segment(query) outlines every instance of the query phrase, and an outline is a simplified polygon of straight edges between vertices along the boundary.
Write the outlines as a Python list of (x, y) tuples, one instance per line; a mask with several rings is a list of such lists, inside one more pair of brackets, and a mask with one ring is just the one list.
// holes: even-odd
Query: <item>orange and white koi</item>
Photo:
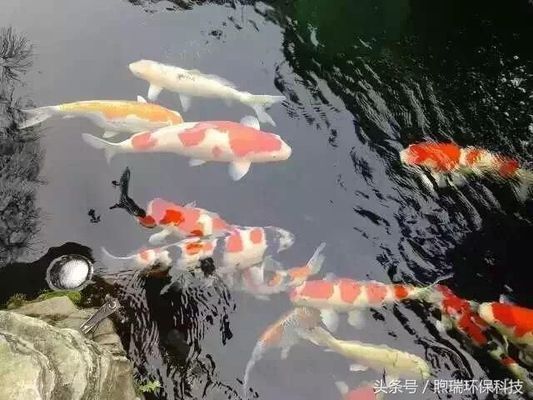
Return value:
[(348, 386), (345, 382), (341, 381), (334, 382), (342, 396), (342, 400), (381, 400), (385, 397), (383, 393), (376, 393), (373, 384), (368, 382), (364, 382), (354, 389), (350, 390)]
[(257, 120), (253, 117), (245, 117), (240, 123), (225, 121), (191, 122), (163, 128), (157, 130), (138, 133), (128, 139), (118, 143), (112, 143), (89, 134), (83, 134), (83, 139), (93, 147), (104, 150), (108, 161), (117, 153), (160, 152), (169, 152), (189, 157), (191, 166), (201, 165), (209, 161), (230, 163), (229, 173), (233, 180), (239, 180), (247, 173), (252, 163), (258, 163), (277, 162), (286, 160), (290, 157), (292, 150), (278, 135), (261, 131)]
[(281, 358), (286, 359), (292, 347), (302, 340), (298, 330), (309, 330), (317, 327), (320, 323), (320, 313), (316, 310), (308, 308), (296, 308), (285, 314), (275, 322), (267, 327), (265, 331), (262, 333), (253, 350), (252, 355), (246, 366), (243, 382), (243, 392), (246, 399), (250, 375), (253, 367), (263, 356), (269, 349), (281, 349)]
[(136, 76), (150, 83), (147, 97), (154, 102), (163, 89), (179, 93), (182, 106), (185, 112), (190, 107), (191, 97), (219, 98), (229, 102), (235, 101), (240, 102), (253, 108), (260, 121), (276, 125), (264, 109), (284, 100), (285, 96), (254, 95), (250, 93), (238, 91), (232, 83), (217, 76), (204, 74), (197, 70), (189, 70), (148, 60), (140, 60), (129, 65), (130, 71)]
[(60, 116), (64, 118), (83, 117), (87, 118), (95, 124), (105, 130), (104, 138), (112, 137), (122, 132), (129, 133), (136, 133), (141, 131), (150, 130), (183, 123), (183, 119), (179, 113), (156, 104), (147, 103), (142, 97), (138, 97), (138, 101), (114, 100), (101, 100), (83, 101), (43, 107), (23, 111), (30, 117), (18, 126), (23, 129), (39, 124), (54, 116)]
[(289, 295), (291, 302), (295, 305), (320, 309), (324, 323), (332, 331), (336, 331), (338, 324), (338, 312), (345, 312), (349, 314), (348, 321), (351, 325), (357, 327), (362, 324), (360, 310), (375, 307), (379, 307), (405, 300), (420, 300), (430, 287), (419, 287), (403, 284), (385, 284), (375, 281), (360, 281), (344, 278), (339, 279), (328, 279), (307, 281), (301, 285), (291, 290)]
[(153, 244), (161, 243), (170, 235), (180, 238), (195, 236), (199, 237), (213, 235), (220, 235), (232, 229), (232, 226), (217, 214), (202, 208), (196, 207), (195, 203), (189, 203), (183, 206), (160, 198), (155, 198), (147, 204), (146, 211), (143, 216), (136, 216), (138, 223), (146, 228), (152, 229), (157, 227), (163, 230), (151, 236), (149, 242)]
[(413, 144), (400, 152), (400, 158), (403, 163), (412, 167), (422, 167), (428, 169), (439, 186), (445, 186), (450, 178), (455, 185), (462, 185), (464, 175), (490, 175), (497, 178), (516, 178), (522, 185), (517, 192), (521, 196), (526, 195), (533, 182), (533, 172), (520, 168), (519, 160), (497, 154), (478, 147), (470, 147), (462, 148), (455, 144), (451, 143), (423, 142), (424, 143)]
[(266, 259), (264, 263), (264, 270), (273, 270), (273, 274), (267, 280), (266, 284), (270, 287), (276, 287), (288, 280), (288, 287), (294, 287), (299, 286), (306, 282), (311, 277), (319, 273), (322, 267), (325, 258), (322, 253), (325, 247), (325, 243), (321, 243), (317, 248), (312, 256), (306, 264), (302, 266), (295, 267), (285, 270), (281, 268), (280, 264), (275, 261), (271, 258)]
[(427, 293), (425, 300), (435, 306), (441, 311), (442, 319), (437, 325), (439, 331), (455, 329), (469, 340), (475, 347), (486, 349), (490, 356), (506, 368), (512, 374), (523, 382), (528, 391), (533, 391), (533, 382), (529, 377), (528, 371), (524, 368), (514, 359), (510, 356), (504, 347), (494, 339), (490, 337), (490, 326), (480, 316), (476, 311), (477, 306), (473, 303), (457, 296), (452, 290), (443, 285), (437, 284), (432, 291)]
[(267, 256), (259, 266), (253, 266), (242, 271), (239, 284), (233, 286), (233, 288), (251, 294), (257, 298), (265, 300), (271, 295), (284, 292), (293, 287), (299, 286), (311, 276), (317, 274), (320, 270), (325, 257), (321, 254), (326, 244), (322, 242), (306, 265), (292, 268), (285, 270), (281, 269), (281, 264), (274, 260), (271, 256)]
[(120, 257), (112, 255), (109, 251), (102, 247), (101, 249), (102, 255), (101, 259), (103, 266), (100, 270), (103, 274), (108, 275), (118, 274), (127, 271), (141, 271), (149, 275), (161, 274), (168, 270), (172, 266), (174, 258), (171, 256), (167, 246), (156, 248), (144, 248), (135, 253), (128, 256)]
[(498, 302), (493, 302), (489, 303), (483, 303), (479, 305), (478, 312), (480, 317), (487, 323), (496, 329), (506, 338), (519, 347), (522, 352), (522, 360), (529, 365), (533, 365), (533, 310), (515, 305)]
[(300, 329), (298, 332), (301, 337), (305, 338), (318, 346), (324, 347), (349, 359), (356, 362), (350, 366), (350, 371), (365, 371), (369, 368), (377, 372), (381, 372), (385, 371), (388, 376), (396, 378), (415, 378), (428, 379), (431, 373), (430, 367), (425, 360), (413, 354), (395, 349), (384, 345), (376, 345), (368, 344), (356, 341), (346, 341), (335, 338), (331, 333), (320, 327), (318, 327), (308, 330)]

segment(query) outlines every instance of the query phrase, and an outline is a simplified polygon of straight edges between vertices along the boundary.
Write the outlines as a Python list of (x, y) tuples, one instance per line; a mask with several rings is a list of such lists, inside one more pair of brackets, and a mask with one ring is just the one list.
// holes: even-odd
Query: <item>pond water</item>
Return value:
[[(49, 248), (73, 241), (92, 250), (97, 263), (102, 245), (116, 255), (126, 255), (146, 244), (150, 231), (144, 230), (122, 210), (108, 210), (119, 195), (111, 184), (128, 165), (131, 171), (130, 195), (141, 205), (157, 196), (183, 204), (193, 201), (239, 225), (283, 227), (296, 235), (295, 245), (277, 257), (286, 266), (306, 262), (320, 242), (326, 242), (324, 271), (349, 278), (428, 285), (448, 273), (454, 276), (445, 283), (463, 297), (477, 301), (495, 301), (503, 293), (525, 307), (533, 307), (531, 256), (533, 203), (516, 199), (510, 183), (473, 177), (466, 186), (430, 189), (400, 163), (398, 152), (410, 144), (426, 140), (453, 141), (462, 146), (474, 145), (515, 157), (527, 165), (533, 161), (533, 45), (533, 6), (527, 2), (380, 0), (304, 0), (237, 3), (140, 0), (5, 0), (0, 11), (0, 27), (11, 27), (32, 45), (31, 64), (8, 86), (15, 91), (10, 95), (38, 106), (93, 99), (131, 99), (146, 94), (147, 84), (129, 73), (128, 63), (144, 58), (220, 75), (246, 91), (286, 95), (287, 101), (269, 110), (277, 125), (273, 130), (292, 146), (293, 154), (287, 162), (252, 166), (250, 173), (238, 183), (230, 181), (226, 168), (215, 163), (191, 169), (186, 159), (168, 154), (118, 155), (107, 165), (103, 153), (84, 144), (80, 133), (100, 131), (85, 119), (49, 120), (38, 129), (40, 139), (14, 148), (27, 154), (16, 162), (27, 166), (2, 178), (3, 231), (11, 215), (5, 207), (14, 197), (19, 208), (19, 224), (3, 243), (1, 263), (38, 260)], [(207, 374), (220, 382), (211, 398), (234, 398), (255, 342), (266, 326), (292, 307), (284, 294), (265, 302), (242, 294), (206, 290), (207, 303), (223, 297), (213, 324), (183, 322), (189, 318), (206, 319), (210, 306), (194, 306), (190, 316), (183, 311), (183, 296), (158, 295), (163, 283), (154, 278), (132, 284), (119, 295), (129, 317), (122, 333), (131, 358), (135, 361), (140, 380), (160, 380), (163, 389), (154, 398), (171, 399), (185, 395), (181, 382), (191, 370), (176, 327), (188, 324), (199, 330), (196, 353), (215, 368)], [(403, 349), (425, 358), (432, 365), (432, 379), (503, 379), (509, 375), (481, 352), (472, 354), (459, 338), (435, 331), (431, 314), (418, 304), (406, 304), (370, 312), (361, 331), (342, 323), (338, 336)], [(309, 343), (296, 346), (285, 361), (273, 350), (253, 370), (250, 383), (260, 399), (320, 400), (342, 398), (333, 382), (344, 381), (353, 388), (361, 381), (379, 379), (370, 372), (350, 373), (346, 359), (328, 355)], [(190, 110), (182, 113), (185, 121), (239, 120), (251, 111), (243, 105), (228, 106), (221, 101), (194, 99)], [(169, 108), (182, 111), (177, 96), (165, 90), (157, 101)], [(421, 393), (390, 396), (396, 398), (440, 398), (444, 395)], [(29, 194), (17, 198), (14, 186), (28, 187)], [(451, 395), (451, 398), (492, 398), (484, 395)], [(97, 224), (87, 215), (91, 208), (101, 219)]]

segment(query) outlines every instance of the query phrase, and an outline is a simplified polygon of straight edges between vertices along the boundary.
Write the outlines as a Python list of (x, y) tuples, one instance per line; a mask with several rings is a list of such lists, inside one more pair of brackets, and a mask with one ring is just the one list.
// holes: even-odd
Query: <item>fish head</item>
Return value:
[(292, 148), (284, 141), (280, 138), (281, 144), (281, 148), (278, 153), (276, 157), (276, 159), (282, 160), (286, 160), (289, 159), (292, 153)]
[(150, 215), (147, 215), (143, 217), (138, 217), (137, 220), (139, 223), (141, 225), (146, 228), (150, 228), (149, 229), (156, 227), (157, 224), (154, 218)]
[(295, 240), (295, 236), (290, 232), (281, 228), (271, 226), (265, 228), (266, 237), (268, 246), (272, 251), (274, 253), (278, 253), (289, 248), (293, 245)]
[(132, 73), (137, 77), (144, 79), (150, 77), (153, 73), (156, 67), (156, 63), (152, 61), (143, 59), (129, 64), (129, 68)]

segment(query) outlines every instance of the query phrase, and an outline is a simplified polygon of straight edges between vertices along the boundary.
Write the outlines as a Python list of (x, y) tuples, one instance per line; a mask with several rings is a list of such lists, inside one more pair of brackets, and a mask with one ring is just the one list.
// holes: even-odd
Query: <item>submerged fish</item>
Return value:
[(360, 385), (354, 389), (350, 390), (348, 386), (344, 381), (338, 381), (335, 383), (342, 396), (342, 400), (382, 400), (384, 396), (383, 393), (376, 393), (374, 387), (371, 383), (365, 382)]
[(336, 279), (330, 279), (306, 281), (301, 285), (291, 290), (289, 295), (291, 301), (294, 305), (320, 309), (324, 323), (331, 331), (336, 331), (338, 324), (338, 312), (345, 312), (349, 314), (348, 321), (351, 325), (357, 327), (362, 324), (360, 310), (375, 307), (379, 307), (405, 300), (419, 300), (431, 287), (419, 287), (403, 284), (385, 284), (375, 281), (360, 281), (344, 278)]
[(279, 136), (272, 133), (260, 131), (258, 121), (252, 117), (245, 117), (240, 123), (224, 121), (189, 122), (152, 131), (137, 133), (128, 139), (118, 143), (109, 142), (89, 134), (83, 134), (83, 139), (93, 147), (104, 150), (108, 161), (117, 153), (160, 152), (168, 152), (190, 157), (190, 166), (197, 166), (210, 161), (215, 162), (226, 162), (230, 164), (229, 173), (233, 180), (239, 180), (247, 173), (252, 163), (263, 163), (284, 161), (290, 157), (292, 150)]
[(303, 340), (298, 333), (299, 329), (308, 330), (317, 327), (320, 323), (320, 313), (316, 310), (305, 308), (296, 308), (285, 314), (275, 322), (267, 327), (260, 337), (253, 350), (252, 355), (246, 366), (243, 382), (243, 392), (246, 399), (249, 382), (250, 374), (254, 365), (258, 362), (269, 349), (281, 349), (281, 358), (286, 359), (292, 346)]
[(363, 371), (369, 368), (379, 372), (385, 371), (390, 377), (399, 378), (417, 378), (428, 379), (430, 375), (430, 368), (426, 361), (415, 355), (391, 348), (385, 345), (375, 345), (367, 344), (356, 341), (346, 341), (337, 339), (324, 329), (319, 326), (309, 331), (299, 330), (300, 335), (315, 344), (327, 348), (357, 363), (350, 366), (350, 370), (355, 371)]
[(276, 287), (288, 279), (288, 285), (291, 287), (299, 286), (306, 282), (310, 277), (319, 273), (322, 267), (325, 258), (322, 253), (326, 243), (321, 243), (317, 248), (312, 256), (305, 265), (291, 268), (286, 270), (282, 269), (280, 264), (276, 262), (271, 258), (265, 260), (264, 268), (267, 270), (274, 270), (272, 276), (268, 279), (267, 284), (270, 287)]
[(485, 349), (491, 357), (505, 367), (512, 374), (519, 379), (523, 381), (524, 385), (529, 392), (533, 393), (533, 382), (529, 377), (528, 371), (509, 355), (505, 348), (498, 342), (490, 337), (490, 327), (479, 315), (476, 311), (476, 305), (471, 302), (459, 297), (450, 289), (443, 285), (436, 285), (432, 292), (428, 292), (425, 300), (438, 308), (441, 312), (442, 318), (437, 327), (440, 331), (455, 329), (468, 339), (474, 346)]
[(511, 304), (493, 302), (491, 303), (483, 303), (479, 305), (478, 311), (479, 315), (484, 321), (498, 330), (501, 334), (519, 347), (522, 352), (522, 360), (529, 365), (533, 365), (533, 310)]
[(520, 197), (527, 196), (528, 192), (533, 184), (533, 172), (520, 168), (519, 160), (497, 154), (478, 147), (470, 147), (462, 148), (452, 143), (422, 142), (424, 143), (413, 144), (400, 152), (400, 158), (403, 163), (409, 166), (427, 168), (439, 186), (445, 186), (450, 179), (454, 185), (460, 185), (464, 183), (464, 177), (468, 175), (488, 175), (498, 178), (515, 178), (519, 183), (515, 190)]
[(238, 91), (233, 84), (217, 76), (204, 74), (197, 70), (189, 70), (148, 60), (140, 60), (129, 65), (130, 71), (136, 76), (149, 82), (148, 98), (155, 102), (160, 92), (164, 89), (179, 93), (182, 106), (185, 111), (190, 107), (191, 97), (219, 98), (229, 102), (236, 101), (252, 107), (260, 121), (276, 125), (271, 117), (266, 113), (265, 109), (276, 103), (283, 101), (286, 97), (282, 96), (254, 95), (250, 93)]
[(133, 133), (148, 130), (152, 130), (164, 127), (184, 123), (180, 113), (165, 108), (156, 104), (147, 103), (143, 98), (139, 97), (137, 102), (121, 100), (104, 100), (82, 101), (52, 106), (41, 107), (23, 111), (30, 117), (18, 126), (23, 129), (36, 125), (54, 116), (60, 116), (64, 118), (83, 117), (87, 118), (95, 124), (105, 130), (104, 138), (112, 137), (122, 132)]

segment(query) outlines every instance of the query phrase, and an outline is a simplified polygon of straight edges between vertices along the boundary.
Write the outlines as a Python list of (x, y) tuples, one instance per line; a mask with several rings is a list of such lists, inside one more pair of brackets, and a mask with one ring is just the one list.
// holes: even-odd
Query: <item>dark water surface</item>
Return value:
[[(53, 246), (73, 241), (93, 249), (97, 259), (101, 245), (117, 255), (125, 255), (145, 244), (148, 236), (125, 212), (108, 210), (118, 196), (111, 184), (127, 165), (132, 170), (131, 194), (141, 205), (156, 196), (182, 203), (193, 201), (239, 225), (280, 226), (296, 234), (296, 244), (278, 258), (289, 266), (306, 261), (320, 242), (327, 241), (325, 271), (358, 279), (427, 284), (450, 272), (455, 276), (448, 284), (461, 295), (477, 301), (495, 300), (504, 293), (521, 305), (532, 307), (533, 273), (530, 248), (533, 241), (533, 202), (517, 202), (509, 184), (474, 178), (464, 189), (447, 188), (431, 193), (416, 176), (401, 167), (397, 152), (413, 142), (431, 139), (480, 146), (533, 164), (533, 7), (525, 1), (298, 0), (248, 4), (106, 0), (3, 0), (0, 12), (0, 27), (12, 27), (33, 45), (32, 66), (14, 86), (15, 96), (38, 106), (88, 99), (130, 99), (146, 94), (147, 86), (126, 69), (130, 62), (145, 58), (217, 74), (254, 93), (284, 94), (289, 101), (270, 110), (279, 134), (294, 148), (288, 162), (272, 165), (255, 165), (243, 180), (231, 182), (224, 167), (214, 164), (190, 169), (186, 159), (170, 155), (118, 155), (108, 166), (102, 153), (83, 144), (80, 133), (100, 131), (83, 119), (50, 120), (42, 125), (40, 145), (32, 159), (45, 152), (38, 184), (34, 170), (30, 180), (36, 193), (32, 234), (15, 247), (4, 243), (2, 262), (36, 260)], [(401, 305), (370, 313), (366, 327), (359, 332), (343, 325), (339, 336), (402, 349), (426, 358), (433, 368), (433, 379), (495, 379), (508, 376), (492, 361), (470, 354), (460, 341), (431, 329), (431, 316), (417, 305)], [(183, 376), (204, 367), (184, 368), (187, 350), (175, 328), (184, 325), (179, 308), (188, 301), (158, 296), (162, 282), (151, 279), (130, 285), (136, 296), (123, 295), (134, 321), (125, 330), (131, 357), (138, 363), (139, 380), (159, 378), (164, 387), (158, 398), (170, 399), (179, 392)], [(228, 321), (214, 321), (212, 327), (193, 326), (201, 340), (200, 361), (217, 364), (212, 376), (221, 381), (211, 399), (237, 388), (253, 346), (263, 329), (291, 307), (284, 295), (265, 303), (240, 294), (210, 291), (202, 294), (208, 300), (189, 311), (203, 319), (211, 313), (209, 301), (228, 312)], [(370, 374), (350, 373), (347, 362), (309, 345), (299, 345), (284, 362), (275, 350), (257, 364), (250, 381), (261, 399), (320, 400), (341, 398), (333, 382), (344, 379), (352, 388), (363, 379), (376, 379)], [(223, 102), (195, 99), (184, 120), (239, 120), (250, 112), (244, 105), (226, 106)], [(177, 96), (165, 90), (158, 101), (170, 108), (180, 110)], [(439, 398), (437, 394), (420, 394), (393, 398)], [(89, 209), (95, 209), (102, 222), (90, 223)], [(2, 196), (13, 176), (2, 180)], [(157, 343), (167, 348), (161, 356)]]

